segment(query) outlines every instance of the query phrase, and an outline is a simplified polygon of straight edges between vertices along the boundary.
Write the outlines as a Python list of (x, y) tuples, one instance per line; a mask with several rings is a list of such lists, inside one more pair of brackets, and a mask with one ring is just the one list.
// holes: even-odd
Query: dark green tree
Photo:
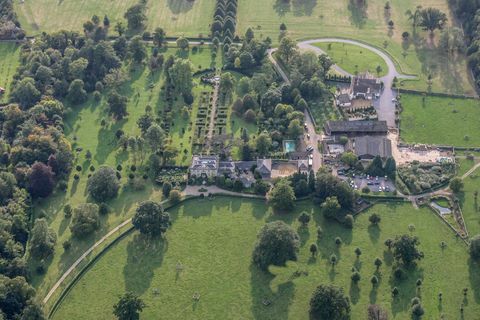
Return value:
[(170, 217), (168, 213), (163, 211), (163, 207), (159, 203), (149, 200), (140, 203), (137, 208), (134, 216), (132, 219), (132, 223), (134, 227), (142, 233), (151, 236), (156, 236), (160, 235), (165, 232), (168, 228), (170, 224)]
[(288, 225), (282, 221), (275, 221), (267, 224), (261, 229), (258, 235), (258, 239), (254, 249), (252, 259), (255, 264), (263, 270), (267, 271), (269, 265), (283, 266), (287, 261), (291, 260), (296, 261), (300, 243), (298, 234)]
[(87, 184), (87, 188), (88, 192), (93, 199), (99, 202), (103, 202), (113, 198), (117, 196), (120, 186), (115, 170), (110, 167), (106, 166), (101, 166), (89, 179)]
[(410, 265), (417, 260), (421, 260), (424, 256), (424, 254), (418, 250), (418, 246), (420, 242), (417, 237), (412, 236), (404, 234), (406, 235), (398, 236), (393, 240), (392, 249), (393, 247), (393, 254), (396, 260), (403, 262), (406, 266)]
[(138, 296), (131, 292), (128, 292), (121, 296), (118, 302), (114, 305), (113, 309), (113, 313), (115, 317), (119, 320), (139, 320), (140, 314), (146, 306), (144, 302)]
[(344, 295), (343, 289), (332, 285), (320, 285), (315, 290), (310, 301), (310, 318), (313, 320), (345, 320), (350, 319), (350, 303), (349, 298)]
[(293, 209), (294, 205), (294, 202), (296, 198), (293, 189), (290, 184), (287, 180), (282, 180), (277, 183), (269, 192), (267, 196), (268, 201), (272, 206), (275, 210), (286, 211)]

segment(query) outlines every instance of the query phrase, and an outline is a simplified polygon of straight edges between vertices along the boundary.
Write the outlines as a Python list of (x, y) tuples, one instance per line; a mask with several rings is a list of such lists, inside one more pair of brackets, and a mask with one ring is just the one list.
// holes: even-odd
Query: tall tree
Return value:
[(423, 27), (424, 30), (429, 30), (433, 37), (433, 32), (437, 29), (443, 29), (448, 19), (445, 13), (442, 12), (438, 9), (429, 7), (420, 11), (420, 19), (419, 26)]
[(140, 63), (146, 58), (147, 54), (145, 46), (141, 37), (141, 36), (137, 35), (131, 39), (129, 44), (128, 47), (129, 54), (130, 54), (132, 58), (136, 63)]
[(160, 235), (165, 232), (168, 228), (170, 224), (170, 217), (168, 213), (163, 211), (163, 207), (159, 203), (149, 200), (139, 203), (134, 216), (132, 219), (132, 223), (136, 229), (137, 229), (143, 234), (152, 236), (156, 236)]
[(40, 197), (42, 198), (46, 197), (52, 193), (55, 184), (54, 179), (54, 175), (51, 168), (43, 163), (39, 162), (35, 162), (32, 166), (31, 171), (29, 177), (29, 182), (28, 187), (30, 194), (34, 197)]
[(138, 296), (131, 292), (128, 292), (121, 296), (118, 302), (114, 305), (113, 309), (113, 313), (118, 320), (139, 320), (139, 315), (143, 310), (146, 306), (142, 299), (141, 300)]
[(281, 180), (270, 190), (267, 196), (268, 201), (274, 209), (284, 211), (293, 209), (294, 205), (295, 197), (294, 191), (288, 180)]
[(293, 229), (293, 228), (282, 221), (274, 221), (264, 225), (257, 236), (258, 239), (254, 249), (252, 258), (254, 263), (263, 270), (267, 271), (269, 265), (282, 266), (288, 261), (291, 260), (296, 261), (300, 243), (298, 234)]
[(43, 218), (39, 218), (41, 219), (36, 219), (30, 235), (31, 237), (29, 244), (30, 253), (33, 257), (40, 258), (46, 257), (53, 253), (56, 240), (56, 233), (52, 229), (48, 227), (48, 222)]
[(281, 59), (287, 64), (288, 64), (293, 57), (297, 54), (298, 54), (298, 49), (296, 41), (288, 37), (284, 37), (281, 41), (278, 49), (278, 53)]
[(351, 310), (349, 298), (344, 295), (343, 289), (332, 285), (320, 285), (315, 290), (310, 301), (310, 319), (315, 320), (345, 320), (350, 318), (350, 310)]

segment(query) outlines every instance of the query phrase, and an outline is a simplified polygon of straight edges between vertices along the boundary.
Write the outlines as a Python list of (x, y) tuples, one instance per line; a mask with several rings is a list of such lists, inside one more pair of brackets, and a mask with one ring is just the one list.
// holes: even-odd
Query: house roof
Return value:
[(299, 160), (298, 163), (298, 169), (301, 171), (305, 171), (309, 169), (308, 162), (308, 160)]
[(198, 170), (217, 170), (218, 168), (218, 156), (210, 156), (194, 155), (192, 161), (191, 169)]
[(380, 80), (367, 73), (367, 74), (357, 76), (352, 78), (352, 84), (353, 94), (362, 93), (366, 94), (369, 93), (376, 92), (381, 90), (381, 84)]
[(338, 104), (342, 104), (351, 103), (350, 96), (346, 93), (342, 93), (337, 96), (337, 102)]
[(360, 120), (355, 121), (327, 121), (324, 127), (327, 134), (332, 135), (332, 134), (353, 133), (372, 134), (385, 133), (389, 132), (388, 131), (387, 121), (376, 121), (370, 120), (366, 121)]
[(231, 161), (226, 161), (224, 162), (219, 162), (218, 170), (223, 172), (230, 173), (234, 172), (235, 170), (235, 163)]
[(257, 169), (259, 173), (263, 176), (266, 176), (271, 174), (272, 163), (272, 159), (257, 159)]
[(309, 153), (310, 152), (304, 151), (298, 151), (296, 152), (292, 152), (288, 155), (290, 160), (299, 160), (308, 159)]
[(372, 158), (376, 156), (379, 156), (383, 158), (387, 158), (392, 156), (392, 150), (391, 141), (385, 137), (377, 136), (364, 136), (362, 137), (358, 137), (355, 139), (354, 146), (355, 153), (358, 157), (363, 158)]

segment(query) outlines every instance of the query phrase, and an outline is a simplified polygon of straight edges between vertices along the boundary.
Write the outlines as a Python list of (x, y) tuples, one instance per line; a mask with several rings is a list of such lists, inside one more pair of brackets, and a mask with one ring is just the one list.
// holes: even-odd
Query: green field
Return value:
[[(14, 1), (16, 11), (22, 26), (30, 36), (44, 32), (52, 32), (62, 30), (71, 30), (82, 31), (82, 24), (94, 15), (102, 17), (107, 14), (113, 27), (117, 21), (123, 20), (123, 16), (127, 9), (138, 2), (138, 0), (117, 1), (109, 0), (98, 1), (94, 0), (27, 0), (23, 1)], [(153, 31), (154, 27), (162, 27), (169, 36), (178, 36), (182, 35), (196, 37), (200, 34), (207, 35), (209, 31), (209, 25), (213, 17), (215, 1), (205, 0), (190, 1), (186, 0), (157, 0), (148, 2), (147, 21), (149, 30)]]
[(2, 87), (7, 91), (2, 95), (0, 97), (0, 102), (6, 102), (11, 88), (11, 82), (19, 64), (20, 46), (16, 44), (12, 43), (0, 43), (0, 87)]
[[(460, 202), (463, 213), (464, 220), (470, 237), (480, 234), (480, 205), (477, 199), (477, 203), (475, 203), (475, 199), (474, 192), (480, 192), (480, 177), (479, 175), (480, 171), (477, 169), (469, 176), (464, 179), (464, 187), (463, 191), (459, 195)], [(460, 161), (460, 167), (462, 167), (462, 163), (470, 164), (470, 168), (474, 166), (475, 161), (465, 160)]]
[[(315, 46), (320, 48), (329, 55), (334, 62), (344, 70), (351, 74), (359, 74), (367, 71), (378, 77), (384, 76), (388, 71), (387, 65), (383, 59), (372, 51), (354, 45), (343, 43), (331, 43), (323, 42), (314, 44)], [(378, 74), (377, 72), (377, 67), (380, 66), (381, 70)]]
[[(128, 116), (120, 121), (115, 121), (107, 114), (106, 95), (97, 103), (92, 97), (83, 105), (72, 107), (73, 111), (66, 118), (66, 134), (74, 149), (82, 148), (75, 160), (74, 167), (79, 164), (82, 168), (81, 172), (74, 171), (71, 175), (66, 193), (57, 192), (47, 199), (40, 199), (35, 204), (35, 212), (36, 216), (42, 215), (46, 216), (51, 226), (56, 232), (58, 238), (53, 258), (45, 262), (47, 273), (38, 275), (35, 271), (37, 261), (30, 261), (29, 267), (32, 272), (32, 283), (37, 288), (38, 294), (42, 298), (59, 278), (83, 252), (110, 230), (128, 218), (132, 216), (136, 203), (147, 199), (162, 200), (161, 191), (148, 179), (145, 183), (145, 189), (136, 191), (129, 187), (124, 187), (117, 198), (108, 203), (112, 212), (106, 216), (102, 216), (102, 227), (88, 239), (72, 241), (72, 248), (66, 252), (62, 246), (63, 242), (71, 238), (69, 226), (70, 220), (65, 218), (62, 210), (64, 205), (68, 203), (75, 207), (79, 204), (87, 201), (86, 187), (90, 164), (97, 168), (101, 165), (107, 165), (115, 167), (120, 163), (124, 168), (122, 174), (122, 184), (127, 184), (128, 167), (133, 164), (132, 155), (127, 152), (121, 151), (116, 144), (115, 132), (120, 128), (128, 135), (140, 135), (140, 130), (137, 125), (136, 121), (144, 112), (147, 105), (151, 106), (155, 115), (160, 113), (164, 107), (163, 101), (160, 97), (160, 93), (163, 82), (163, 75), (158, 71), (152, 75), (147, 67), (137, 67), (132, 71), (128, 71), (129, 81), (120, 88), (119, 92), (129, 97), (129, 101), (127, 106)], [(188, 153), (179, 152), (176, 163), (180, 164), (188, 164), (191, 159), (190, 143), (188, 137), (192, 135), (192, 130), (180, 115), (180, 112), (174, 112), (174, 126), (171, 127), (170, 136), (174, 145), (180, 149), (182, 143), (188, 149)], [(176, 48), (169, 48), (163, 55), (178, 55), (189, 58), (195, 66), (195, 70), (200, 67), (204, 68), (211, 66), (210, 50), (202, 48), (196, 53), (179, 53)], [(203, 86), (197, 84), (193, 90), (196, 97)], [(90, 150), (93, 156), (90, 162), (85, 157), (86, 150)], [(77, 182), (73, 178), (74, 173), (80, 174), (80, 178)], [(197, 106), (194, 102), (192, 113), (194, 117)], [(106, 125), (102, 128), (101, 123), (102, 119), (106, 119)], [(138, 159), (137, 165), (141, 164)]]
[[(323, 37), (336, 37), (347, 38), (366, 42), (384, 50), (391, 55), (399, 66), (401, 72), (419, 75), (419, 81), (405, 81), (402, 86), (409, 89), (428, 90), (428, 74), (432, 77), (431, 90), (440, 92), (463, 93), (474, 94), (474, 89), (469, 81), (465, 58), (461, 56), (455, 61), (451, 60), (447, 63), (435, 47), (423, 41), (404, 43), (401, 34), (406, 30), (412, 35), (412, 26), (405, 13), (408, 9), (414, 10), (419, 5), (438, 8), (449, 15), (449, 21), (453, 21), (446, 0), (390, 0), (391, 7), (388, 18), (384, 8), (386, 0), (368, 0), (365, 16), (348, 4), (349, 0), (338, 1), (318, 0), (303, 0), (286, 2), (281, 0), (268, 0), (262, 1), (246, 0), (239, 5), (237, 20), (238, 22), (237, 33), (243, 34), (248, 27), (252, 27), (258, 37), (270, 37), (277, 43), (279, 32), (279, 24), (285, 23), (290, 36), (296, 39), (313, 39)], [(426, 33), (417, 28), (417, 34), (422, 37), (427, 37)], [(389, 29), (387, 23), (391, 19), (394, 23), (394, 29)], [(440, 36), (437, 30), (435, 37)]]
[[(460, 319), (460, 304), (465, 304), (464, 319), (473, 319), (480, 313), (480, 275), (477, 265), (470, 263), (465, 245), (430, 211), (413, 209), (410, 204), (378, 205), (357, 217), (353, 231), (324, 219), (317, 209), (313, 209), (310, 201), (298, 203), (295, 212), (277, 217), (263, 202), (232, 198), (216, 198), (213, 202), (205, 200), (192, 200), (170, 211), (174, 221), (164, 240), (146, 240), (135, 232), (122, 240), (97, 261), (69, 292), (52, 319), (111, 319), (113, 305), (126, 289), (141, 295), (147, 305), (142, 314), (141, 319), (158, 319), (159, 314), (168, 319), (308, 319), (308, 302), (315, 287), (322, 283), (334, 283), (342, 287), (351, 298), (353, 319), (363, 319), (369, 303), (377, 303), (389, 310), (390, 319), (410, 319), (410, 300), (416, 295), (416, 280), (422, 278), (421, 296), (427, 319), (439, 319), (442, 314), (448, 319)], [(271, 268), (272, 275), (261, 272), (249, 262), (257, 233), (264, 223), (281, 218), (300, 232), (301, 244), (299, 260), (285, 267)], [(407, 279), (398, 282), (392, 278), (392, 257), (383, 244), (386, 238), (402, 233), (408, 233), (408, 224), (417, 226), (413, 233), (420, 238), (425, 257), (413, 271), (409, 271)], [(316, 241), (316, 225), (322, 225), (325, 234), (319, 243), (319, 257), (310, 258), (309, 245)], [(377, 289), (373, 290), (369, 280), (376, 271), (373, 262), (376, 257), (380, 257), (385, 261), (378, 274), (381, 280)], [(300, 227), (296, 218), (303, 209), (315, 215), (307, 230)], [(378, 228), (370, 226), (367, 218), (372, 211), (381, 214), (382, 220)], [(351, 283), (350, 274), (353, 266), (360, 270), (362, 278), (357, 287)], [(327, 259), (334, 252), (340, 259), (334, 269)], [(394, 300), (389, 292), (395, 285), (401, 293)], [(355, 257), (354, 250), (358, 246), (364, 251), (358, 261)], [(333, 243), (338, 235), (344, 240), (339, 248)], [(308, 275), (292, 276), (294, 271), (308, 271)], [(194, 293), (201, 294), (198, 303), (191, 300)], [(266, 298), (272, 301), (271, 306), (263, 306), (262, 301)], [(441, 240), (448, 244), (444, 250), (440, 248)], [(464, 287), (469, 288), (466, 298), (462, 293)], [(437, 297), (441, 291), (444, 295), (441, 303)], [(179, 262), (183, 271), (176, 272)]]
[(426, 96), (423, 102), (423, 95), (407, 94), (401, 94), (401, 101), (403, 109), (401, 115), (400, 132), (402, 141), (409, 143), (421, 143), (442, 145), (463, 146), (480, 146), (480, 126), (477, 120), (480, 118), (480, 101), (476, 99), (460, 99), (440, 97)]

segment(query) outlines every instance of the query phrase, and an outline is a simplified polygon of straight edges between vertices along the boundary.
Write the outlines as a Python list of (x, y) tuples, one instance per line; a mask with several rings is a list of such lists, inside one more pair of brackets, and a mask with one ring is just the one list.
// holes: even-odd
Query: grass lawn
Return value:
[(427, 96), (424, 103), (422, 95), (408, 94), (402, 94), (401, 101), (403, 109), (400, 126), (402, 140), (408, 143), (418, 143), (435, 144), (459, 146), (480, 146), (480, 125), (477, 120), (480, 118), (480, 101), (471, 99), (460, 99), (440, 97)]
[(460, 202), (464, 218), (470, 238), (480, 233), (480, 208), (479, 204), (475, 203), (475, 199), (474, 192), (480, 192), (480, 172), (477, 168), (469, 177), (467, 177), (463, 180), (464, 184), (464, 189), (459, 195)]
[[(367, 0), (367, 7), (364, 13), (350, 5), (350, 1), (304, 0), (287, 2), (279, 0), (268, 0), (262, 1), (246, 0), (239, 5), (237, 18), (238, 24), (236, 32), (243, 35), (248, 27), (252, 27), (258, 37), (270, 37), (277, 43), (280, 23), (285, 23), (290, 36), (296, 39), (313, 39), (321, 37), (341, 37), (364, 41), (384, 50), (391, 55), (404, 73), (418, 74), (419, 81), (405, 81), (402, 87), (419, 90), (428, 90), (428, 75), (432, 76), (432, 91), (466, 93), (474, 94), (474, 90), (468, 78), (467, 67), (463, 56), (446, 64), (435, 47), (427, 41), (413, 41), (403, 42), (401, 34), (406, 31), (413, 35), (411, 23), (405, 14), (406, 9), (414, 10), (418, 6), (439, 8), (449, 16), (449, 21), (455, 21), (452, 17), (446, 0), (390, 0), (391, 8), (389, 12), (384, 11), (386, 0)], [(428, 36), (420, 29), (416, 32), (422, 39)], [(394, 29), (389, 29), (387, 23), (391, 19), (394, 23)], [(437, 32), (434, 39), (438, 39), (439, 33)]]
[[(357, 217), (353, 231), (324, 219), (309, 201), (298, 203), (295, 212), (281, 216), (274, 215), (264, 202), (233, 198), (217, 198), (213, 201), (192, 200), (170, 212), (174, 221), (164, 240), (146, 240), (135, 232), (122, 240), (95, 263), (71, 290), (52, 319), (111, 319), (113, 306), (121, 294), (128, 290), (140, 295), (147, 305), (142, 314), (142, 319), (157, 319), (159, 314), (168, 319), (307, 319), (309, 299), (315, 287), (323, 283), (333, 283), (344, 288), (345, 292), (351, 299), (352, 319), (363, 319), (369, 303), (377, 303), (388, 309), (390, 319), (410, 319), (410, 301), (416, 294), (416, 280), (422, 278), (421, 296), (427, 319), (439, 319), (442, 314), (448, 319), (460, 319), (460, 304), (465, 304), (464, 319), (474, 319), (480, 311), (480, 272), (478, 266), (469, 261), (466, 245), (459, 241), (440, 219), (426, 209), (415, 210), (410, 204), (378, 205)], [(251, 255), (258, 231), (267, 221), (282, 219), (300, 231), (301, 247), (298, 262), (291, 262), (285, 267), (271, 268), (271, 274), (263, 273), (251, 264)], [(413, 233), (420, 238), (425, 257), (414, 270), (409, 271), (407, 278), (399, 282), (392, 278), (392, 256), (384, 245), (385, 239), (407, 232), (409, 223), (417, 226)], [(310, 258), (309, 246), (316, 241), (316, 227), (321, 225), (325, 234), (319, 242), (319, 254), (317, 258)], [(300, 227), (296, 219), (302, 210), (314, 213), (314, 218), (307, 229)], [(371, 227), (367, 219), (371, 212), (378, 212), (383, 217), (379, 227)], [(360, 271), (362, 278), (358, 285), (352, 284), (350, 278), (353, 265)], [(373, 289), (369, 280), (374, 273), (381, 279), (377, 289)], [(376, 257), (381, 257), (385, 264), (376, 272), (373, 262)], [(328, 261), (332, 252), (340, 259), (334, 269)], [(336, 236), (343, 238), (343, 243), (339, 248), (333, 243)], [(355, 247), (360, 247), (363, 253), (357, 261), (354, 252)], [(399, 290), (399, 295), (393, 299), (390, 292), (395, 285)], [(294, 271), (306, 271), (309, 275), (293, 276)], [(191, 300), (194, 293), (201, 294), (198, 303)], [(262, 302), (266, 298), (273, 302), (270, 306), (264, 306)], [(448, 244), (444, 250), (440, 248), (441, 240)], [(469, 289), (465, 299), (462, 292), (465, 287)], [(437, 298), (441, 291), (444, 295), (441, 303)], [(181, 271), (176, 272), (179, 263), (183, 266)]]
[[(102, 18), (106, 14), (110, 19), (112, 27), (118, 21), (122, 21), (124, 14), (130, 6), (137, 4), (138, 0), (117, 1), (107, 0), (96, 1), (92, 0), (27, 0), (23, 1), (14, 1), (16, 11), (22, 26), (30, 36), (45, 32), (52, 32), (62, 30), (71, 30), (82, 31), (82, 24), (96, 14)], [(207, 35), (209, 31), (209, 25), (213, 17), (215, 1), (205, 0), (190, 1), (186, 0), (156, 0), (147, 2), (147, 29), (151, 31), (156, 27), (162, 27), (170, 37), (183, 35), (196, 37), (200, 34)]]
[[(388, 71), (387, 65), (383, 59), (372, 51), (350, 44), (340, 43), (316, 43), (315, 46), (318, 47), (328, 54), (335, 63), (343, 69), (351, 74), (358, 74), (367, 71), (379, 77), (384, 76)], [(377, 67), (380, 66), (381, 70), (378, 74), (377, 72)]]
[[(155, 115), (160, 114), (164, 107), (160, 92), (163, 84), (163, 75), (158, 71), (152, 75), (147, 67), (137, 67), (129, 73), (129, 81), (120, 88), (119, 92), (129, 97), (127, 109), (129, 116), (120, 121), (115, 121), (108, 115), (106, 93), (99, 102), (95, 102), (92, 97), (83, 105), (72, 107), (72, 111), (65, 120), (67, 137), (71, 142), (74, 149), (82, 148), (81, 152), (77, 153), (74, 166), (81, 165), (82, 172), (72, 172), (66, 193), (58, 192), (47, 199), (36, 202), (34, 207), (36, 216), (45, 215), (52, 228), (56, 231), (58, 239), (55, 249), (55, 255), (49, 260), (45, 262), (46, 268), (46, 273), (42, 275), (35, 272), (38, 262), (29, 260), (29, 267), (32, 274), (32, 282), (38, 292), (38, 296), (43, 298), (62, 273), (66, 271), (77, 258), (98, 239), (132, 215), (138, 202), (148, 199), (153, 199), (158, 201), (162, 199), (161, 190), (148, 179), (145, 183), (145, 190), (136, 191), (127, 186), (121, 189), (119, 196), (109, 203), (112, 212), (106, 216), (101, 216), (102, 224), (101, 228), (90, 237), (81, 241), (77, 240), (72, 241), (72, 246), (68, 251), (64, 250), (62, 244), (71, 238), (69, 226), (70, 220), (65, 218), (63, 212), (64, 205), (68, 203), (74, 208), (79, 204), (88, 201), (86, 188), (90, 164), (97, 168), (101, 165), (107, 165), (115, 167), (120, 163), (123, 167), (121, 184), (127, 184), (128, 167), (133, 163), (133, 157), (127, 152), (120, 152), (116, 145), (115, 132), (120, 128), (128, 135), (140, 135), (140, 130), (136, 123), (138, 119), (144, 112), (147, 105), (151, 106)], [(187, 138), (193, 134), (193, 128), (188, 127), (188, 123), (173, 118), (175, 124), (170, 131), (170, 136), (176, 146), (181, 150), (176, 160), (176, 164), (186, 164), (190, 162), (192, 152)], [(176, 48), (169, 48), (163, 55), (175, 55), (189, 58), (195, 66), (195, 71), (200, 65), (204, 68), (210, 66), (210, 49), (202, 49), (195, 53), (179, 53)], [(86, 150), (90, 150), (93, 156), (89, 162), (85, 157)], [(198, 84), (194, 89), (194, 96), (202, 89)], [(189, 151), (185, 154), (180, 147), (181, 142)], [(77, 181), (73, 180), (74, 173), (78, 173), (81, 178)], [(106, 125), (102, 128), (101, 123), (102, 119), (106, 119)], [(174, 112), (175, 117), (179, 117), (180, 112)], [(138, 159), (137, 165), (141, 164)]]
[(0, 87), (2, 87), (7, 91), (2, 95), (0, 95), (0, 103), (7, 102), (12, 80), (18, 66), (19, 66), (19, 62), (20, 46), (14, 43), (0, 43)]

